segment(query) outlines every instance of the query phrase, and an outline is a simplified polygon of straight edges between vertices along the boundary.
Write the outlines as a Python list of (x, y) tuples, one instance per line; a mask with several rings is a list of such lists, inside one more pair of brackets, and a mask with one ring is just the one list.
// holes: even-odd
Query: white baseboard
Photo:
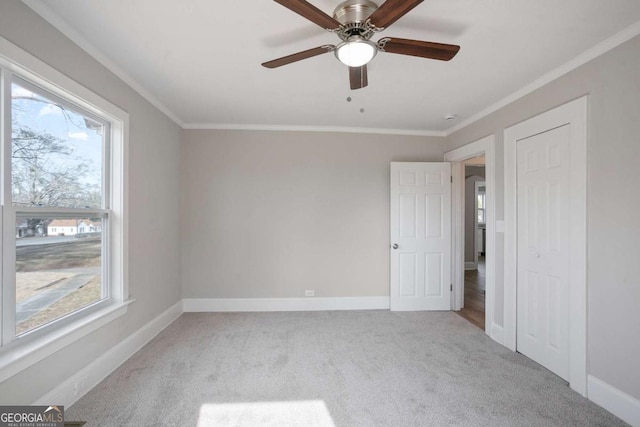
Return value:
[(314, 297), (302, 298), (238, 298), (218, 299), (214, 298), (184, 299), (184, 312), (254, 312), (277, 311), (317, 311), (390, 309), (390, 299), (387, 295), (381, 297), (352, 297), (318, 298)]
[(110, 374), (182, 314), (183, 304), (181, 300), (101, 356), (53, 389), (35, 401), (33, 405), (49, 405), (54, 403), (68, 407), (73, 404)]
[(465, 262), (464, 265), (465, 270), (476, 270), (477, 268), (477, 266), (475, 262)]
[(487, 332), (492, 339), (498, 343), (502, 345), (504, 345), (504, 330), (502, 326), (498, 325), (495, 323), (493, 323), (490, 328)]
[(593, 376), (589, 375), (587, 379), (588, 394), (588, 398), (624, 421), (636, 427), (640, 427), (640, 401), (632, 397), (599, 379)]

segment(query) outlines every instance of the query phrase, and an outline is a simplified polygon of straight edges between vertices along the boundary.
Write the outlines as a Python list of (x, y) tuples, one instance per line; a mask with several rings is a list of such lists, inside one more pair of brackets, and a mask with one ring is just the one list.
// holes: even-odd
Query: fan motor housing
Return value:
[(372, 28), (367, 21), (374, 11), (378, 9), (377, 3), (367, 0), (347, 0), (337, 6), (333, 16), (341, 25), (340, 29), (337, 33), (340, 38), (345, 41), (352, 36), (358, 36), (366, 40), (370, 39), (373, 34)]
[(337, 21), (344, 25), (355, 23), (364, 23), (378, 7), (377, 3), (367, 0), (347, 0), (338, 5), (334, 11), (333, 16)]

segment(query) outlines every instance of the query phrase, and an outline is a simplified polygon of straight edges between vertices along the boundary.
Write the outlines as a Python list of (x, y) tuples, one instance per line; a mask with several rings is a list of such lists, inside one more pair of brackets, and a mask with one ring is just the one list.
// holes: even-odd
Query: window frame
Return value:
[[(66, 98), (71, 96), (66, 93), (64, 98), (58, 94), (52, 93), (40, 87), (17, 74), (11, 73), (8, 77), (10, 85), (15, 84), (70, 111), (81, 115), (101, 124), (104, 128), (103, 133), (101, 175), (101, 186), (102, 198), (100, 207), (92, 208), (76, 208), (43, 206), (33, 207), (16, 206), (13, 202), (13, 194), (11, 182), (11, 170), (5, 170), (0, 178), (8, 180), (7, 190), (2, 196), (2, 204), (7, 207), (7, 214), (14, 218), (79, 218), (98, 217), (102, 218), (104, 228), (101, 252), (101, 299), (20, 334), (13, 336), (10, 331), (16, 327), (15, 322), (8, 322), (7, 327), (2, 335), (2, 344), (8, 346), (14, 340), (37, 339), (32, 337), (45, 336), (50, 329), (72, 322), (78, 317), (105, 307), (111, 304), (112, 293), (110, 277), (110, 258), (108, 252), (108, 245), (110, 238), (108, 234), (109, 227), (108, 223), (111, 215), (110, 202), (110, 159), (111, 125), (109, 121), (90, 112), (77, 105), (74, 101)], [(3, 268), (6, 272), (7, 279), (16, 277), (15, 262), (10, 264), (3, 258)], [(79, 224), (75, 227), (70, 227), (70, 236), (81, 233)], [(10, 299), (15, 300), (15, 294), (12, 298), (8, 298), (2, 312), (10, 310), (16, 306), (10, 308)], [(6, 140), (10, 148), (6, 148), (7, 156), (11, 155), (11, 142)], [(4, 233), (4, 238), (8, 238), (10, 230), (6, 229)], [(0, 102), (11, 102), (8, 98)], [(14, 239), (13, 247), (16, 247), (15, 234)], [(5, 104), (6, 109), (13, 107)], [(11, 320), (11, 315), (6, 317)]]
[[(128, 248), (127, 181), (129, 116), (126, 112), (0, 36), (0, 140), (2, 149), (0, 153), (1, 171), (0, 199), (1, 203), (0, 216), (2, 239), (0, 250), (0, 276), (2, 280), (0, 287), (0, 382), (10, 377), (106, 324), (125, 314), (130, 303), (128, 287)], [(11, 175), (11, 82), (20, 83), (24, 82), (37, 89), (56, 102), (70, 106), (72, 110), (90, 114), (89, 117), (109, 124), (108, 137), (103, 145), (103, 205), (99, 208), (14, 207), (12, 202)], [(108, 217), (102, 225), (103, 235), (103, 293), (107, 285), (107, 298), (18, 336), (15, 335), (15, 222), (18, 212), (28, 214), (33, 217), (38, 215), (83, 216), (96, 213)]]
[[(484, 180), (482, 185), (478, 185), (478, 182), (476, 182), (476, 192), (475, 190), (476, 198), (475, 202), (476, 210), (476, 223), (479, 225), (486, 225), (486, 193), (480, 193), (479, 188), (484, 185)], [(482, 215), (483, 221), (480, 221), (480, 212)]]

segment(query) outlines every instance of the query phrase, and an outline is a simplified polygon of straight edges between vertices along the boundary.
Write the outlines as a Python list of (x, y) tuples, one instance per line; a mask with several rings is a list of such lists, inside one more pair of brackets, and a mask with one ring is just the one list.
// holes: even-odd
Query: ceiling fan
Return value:
[(424, 0), (387, 0), (380, 6), (369, 0), (348, 0), (339, 4), (331, 17), (304, 0), (273, 0), (336, 35), (343, 41), (337, 45), (325, 45), (263, 63), (264, 67), (275, 68), (332, 51), (340, 61), (349, 67), (350, 87), (354, 90), (368, 86), (367, 71), (367, 64), (379, 51), (446, 61), (454, 58), (461, 46), (406, 39), (385, 37), (375, 42), (370, 40), (374, 34), (384, 30)]

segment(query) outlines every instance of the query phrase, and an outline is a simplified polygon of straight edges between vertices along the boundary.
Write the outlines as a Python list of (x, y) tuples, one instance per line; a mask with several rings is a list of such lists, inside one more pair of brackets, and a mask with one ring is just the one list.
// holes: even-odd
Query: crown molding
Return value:
[(355, 127), (317, 126), (300, 126), (278, 125), (244, 124), (220, 124), (206, 123), (202, 124), (192, 123), (182, 125), (183, 129), (202, 130), (236, 130), (259, 131), (277, 131), (300, 132), (318, 132), (341, 133), (376, 134), (391, 135), (414, 136), (441, 137), (445, 137), (445, 132), (441, 131), (435, 131), (408, 129), (367, 128)]
[(625, 29), (591, 48), (559, 67), (549, 72), (517, 91), (475, 114), (462, 122), (446, 130), (444, 133), (447, 137), (458, 131), (474, 123), (551, 82), (583, 65), (615, 48), (636, 36), (640, 35), (640, 20)]
[(37, 13), (41, 17), (48, 22), (78, 46), (85, 51), (102, 65), (122, 80), (136, 92), (164, 114), (179, 126), (183, 127), (183, 121), (132, 77), (118, 66), (97, 48), (89, 42), (65, 20), (49, 8), (46, 3), (40, 0), (22, 0), (26, 5)]

